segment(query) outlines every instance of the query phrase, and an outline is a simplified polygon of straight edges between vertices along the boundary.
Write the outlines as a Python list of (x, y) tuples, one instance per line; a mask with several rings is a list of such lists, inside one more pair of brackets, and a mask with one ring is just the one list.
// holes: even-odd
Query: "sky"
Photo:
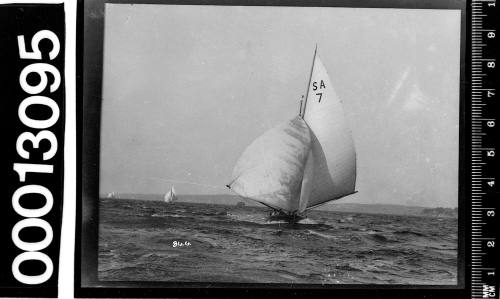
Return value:
[(224, 186), (229, 182), (236, 161), (247, 146), (256, 138), (267, 130), (298, 115), (300, 97), (306, 92), (315, 44), (341, 102), (352, 132), (357, 156), (357, 193), (339, 200), (348, 203), (369, 203), (456, 207), (458, 200), (458, 154), (460, 35), (460, 11), (456, 10), (229, 6), (205, 6), (105, 4), (105, 19), (101, 140), (100, 193), (166, 193), (173, 184), (179, 194), (230, 194)]

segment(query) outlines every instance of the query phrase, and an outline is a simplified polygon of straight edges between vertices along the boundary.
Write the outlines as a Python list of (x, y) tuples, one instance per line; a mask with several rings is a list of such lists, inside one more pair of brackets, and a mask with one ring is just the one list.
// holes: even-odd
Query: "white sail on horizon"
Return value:
[(232, 181), (228, 186), (240, 196), (255, 200), (272, 208), (290, 214), (301, 213), (308, 209), (345, 196), (355, 192), (356, 170), (356, 157), (353, 140), (345, 118), (341, 102), (335, 93), (326, 69), (315, 51), (307, 95), (300, 116), (269, 130), (252, 142), (246, 149), (237, 162), (233, 172)]
[(170, 190), (165, 194), (164, 199), (165, 202), (169, 203), (173, 202), (177, 200), (177, 198), (174, 186), (172, 186)]

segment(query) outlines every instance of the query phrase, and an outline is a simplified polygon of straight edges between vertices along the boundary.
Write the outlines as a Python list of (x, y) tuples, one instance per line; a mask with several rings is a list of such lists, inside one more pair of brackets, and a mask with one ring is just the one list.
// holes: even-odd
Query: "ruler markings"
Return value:
[(487, 285), (484, 279), (487, 277), (483, 271), (492, 271), (496, 269), (487, 266), (482, 257), (487, 255), (484, 249), (486, 245), (485, 241), (496, 240), (485, 236), (489, 223), (484, 221), (488, 218), (484, 210), (490, 211), (496, 208), (484, 207), (483, 202), (488, 194), (484, 191), (490, 190), (483, 182), (496, 180), (490, 175), (485, 175), (489, 168), (483, 166), (487, 165), (485, 155), (496, 149), (488, 144), (482, 137), (487, 135), (486, 125), (490, 126), (489, 121), (496, 121), (495, 119), (483, 117), (484, 110), (482, 106), (486, 106), (486, 93), (497, 89), (482, 85), (489, 85), (485, 78), (490, 76), (492, 66), (485, 63), (496, 63), (496, 56), (484, 53), (489, 45), (495, 38), (496, 28), (490, 26), (488, 20), (491, 4), (484, 8), (486, 3), (496, 3), (495, 0), (471, 0), (471, 47), (471, 118), (471, 191), (471, 215), (471, 294), (473, 298), (483, 298), (485, 293), (483, 287)]

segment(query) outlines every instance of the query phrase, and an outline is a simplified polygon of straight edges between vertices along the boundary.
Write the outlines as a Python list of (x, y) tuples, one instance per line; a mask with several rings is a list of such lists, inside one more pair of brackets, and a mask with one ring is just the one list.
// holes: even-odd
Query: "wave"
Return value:
[(176, 214), (157, 214), (155, 213), (150, 216), (152, 217), (158, 217), (162, 218), (166, 217), (179, 218), (187, 218), (188, 216)]
[(316, 221), (310, 218), (305, 218), (298, 221), (298, 224), (305, 225), (316, 225), (321, 224)]
[(258, 224), (265, 225), (263, 224), (268, 224), (266, 218), (257, 215), (249, 214), (239, 214), (227, 213), (228, 218), (233, 221), (238, 222), (244, 222)]
[(362, 271), (364, 270), (355, 267), (348, 263), (346, 263), (341, 265), (335, 266), (335, 269), (339, 270), (350, 271)]
[(310, 218), (306, 218), (302, 219), (295, 223), (290, 223), (285, 220), (270, 220), (268, 217), (261, 214), (247, 214), (231, 213), (227, 213), (228, 218), (236, 222), (257, 224), (259, 225), (280, 226), (285, 225), (289, 227), (298, 228), (312, 226), (320, 226), (331, 227), (315, 220)]
[(408, 230), (401, 230), (393, 232), (394, 234), (409, 235), (420, 236), (425, 237), (426, 235), (422, 233), (417, 232)]
[[(386, 284), (390, 283), (407, 284), (456, 284), (457, 245), (456, 222), (441, 222), (432, 218), (414, 217), (399, 218), (374, 214), (349, 214), (315, 210), (308, 213), (308, 217), (291, 226), (285, 221), (268, 221), (268, 212), (265, 208), (223, 206), (180, 203), (166, 210), (162, 202), (103, 201), (99, 235), (99, 278), (111, 280), (135, 280), (239, 282), (247, 281), (281, 283), (293, 282), (318, 284), (355, 283)], [(172, 248), (172, 240), (189, 241), (191, 246), (180, 248)]]
[(316, 231), (310, 230), (308, 230), (309, 233), (313, 235), (318, 236), (322, 238), (329, 239), (338, 239), (338, 237), (333, 235), (322, 233)]
[(377, 242), (384, 243), (391, 243), (398, 242), (398, 240), (393, 239), (387, 236), (377, 232), (373, 231), (369, 231), (368, 234), (367, 239), (373, 240)]

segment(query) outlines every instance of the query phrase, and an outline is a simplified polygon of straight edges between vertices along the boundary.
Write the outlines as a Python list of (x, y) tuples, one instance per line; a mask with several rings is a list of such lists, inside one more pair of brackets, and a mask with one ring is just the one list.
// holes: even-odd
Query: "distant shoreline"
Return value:
[[(370, 214), (380, 214), (410, 216), (447, 218), (458, 218), (458, 209), (445, 207), (427, 207), (409, 206), (390, 204), (375, 204), (353, 203), (339, 203), (333, 202), (317, 208), (318, 211), (329, 211), (355, 213)], [(185, 203), (215, 204), (231, 206), (241, 205), (258, 207), (263, 206), (253, 201), (234, 195), (184, 195), (180, 194), (178, 202)], [(159, 194), (127, 194), (113, 193), (113, 197), (110, 198), (105, 195), (100, 195), (100, 199), (114, 199), (132, 200), (155, 201), (163, 201), (163, 195)]]

